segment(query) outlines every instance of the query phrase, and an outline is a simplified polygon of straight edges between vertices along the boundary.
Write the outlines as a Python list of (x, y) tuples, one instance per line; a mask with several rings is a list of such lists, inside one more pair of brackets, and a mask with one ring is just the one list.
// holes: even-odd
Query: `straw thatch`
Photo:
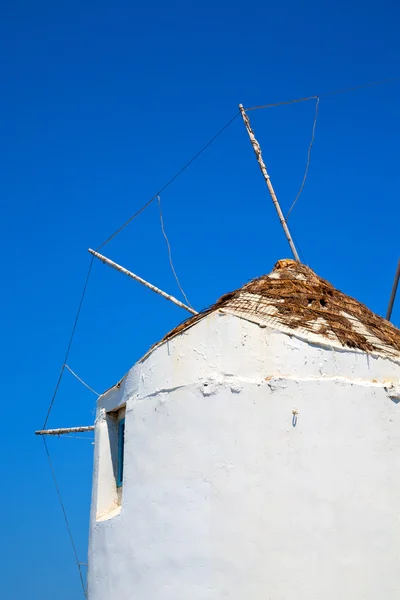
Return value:
[(289, 333), (311, 334), (324, 337), (335, 345), (400, 358), (400, 330), (368, 309), (365, 305), (335, 289), (330, 283), (316, 275), (310, 268), (292, 260), (279, 260), (270, 274), (254, 279), (239, 289), (224, 295), (210, 308), (195, 316), (190, 318), (170, 332), (163, 340), (167, 340), (188, 328), (213, 311), (222, 310), (253, 321), (281, 329)]

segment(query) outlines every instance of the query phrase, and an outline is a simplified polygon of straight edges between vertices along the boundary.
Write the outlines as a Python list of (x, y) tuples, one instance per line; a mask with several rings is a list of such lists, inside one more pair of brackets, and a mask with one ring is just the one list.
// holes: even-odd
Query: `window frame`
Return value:
[(124, 461), (125, 431), (125, 416), (118, 420), (118, 439), (117, 462), (117, 473), (116, 482), (117, 488), (121, 488), (123, 484)]

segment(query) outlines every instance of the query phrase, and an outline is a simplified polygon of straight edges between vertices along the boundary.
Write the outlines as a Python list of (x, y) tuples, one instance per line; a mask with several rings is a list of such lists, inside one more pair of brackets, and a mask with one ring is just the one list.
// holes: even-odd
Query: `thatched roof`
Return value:
[(271, 273), (252, 280), (239, 289), (224, 295), (210, 308), (187, 320), (169, 333), (163, 340), (167, 340), (183, 331), (214, 311), (220, 310), (234, 314), (239, 317), (291, 333), (314, 338), (326, 338), (326, 343), (376, 354), (380, 354), (400, 359), (400, 330), (356, 300), (335, 289), (331, 284), (317, 275), (308, 267), (292, 260), (279, 260)]

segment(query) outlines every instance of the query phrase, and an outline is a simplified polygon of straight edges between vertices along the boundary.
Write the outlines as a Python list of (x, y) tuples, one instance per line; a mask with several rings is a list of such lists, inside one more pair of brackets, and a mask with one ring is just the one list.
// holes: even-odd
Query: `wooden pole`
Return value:
[(60, 435), (73, 433), (93, 431), (95, 427), (94, 426), (86, 426), (66, 428), (39, 430), (35, 431), (35, 435), (52, 435), (56, 436)]
[(87, 251), (100, 260), (104, 263), (110, 266), (118, 271), (123, 273), (129, 277), (137, 281), (156, 293), (180, 307), (184, 309), (194, 315), (199, 313), (186, 305), (174, 297), (170, 295), (133, 273), (111, 260), (107, 258), (99, 253), (91, 249)]
[(301, 262), (295, 246), (285, 219), (281, 209), (264, 162), (262, 156), (261, 148), (257, 140), (251, 127), (249, 119), (242, 104), (239, 104), (239, 108), (248, 134), (261, 171), (267, 185), (274, 205), (278, 214), (279, 219), (285, 233), (294, 257), (296, 261)]
[(399, 259), (394, 281), (390, 298), (387, 312), (386, 317), (386, 319), (390, 321), (393, 307), (397, 291), (399, 281), (400, 277), (400, 259)]

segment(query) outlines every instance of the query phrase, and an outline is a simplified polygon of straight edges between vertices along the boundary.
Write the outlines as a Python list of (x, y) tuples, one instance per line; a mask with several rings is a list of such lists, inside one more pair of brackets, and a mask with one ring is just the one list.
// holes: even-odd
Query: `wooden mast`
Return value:
[(294, 243), (289, 230), (288, 226), (281, 209), (264, 162), (262, 156), (261, 148), (255, 136), (250, 124), (249, 118), (242, 104), (239, 104), (239, 108), (248, 134), (262, 174), (267, 185), (274, 205), (276, 209), (279, 219), (293, 254), (296, 261), (300, 262), (300, 259)]

